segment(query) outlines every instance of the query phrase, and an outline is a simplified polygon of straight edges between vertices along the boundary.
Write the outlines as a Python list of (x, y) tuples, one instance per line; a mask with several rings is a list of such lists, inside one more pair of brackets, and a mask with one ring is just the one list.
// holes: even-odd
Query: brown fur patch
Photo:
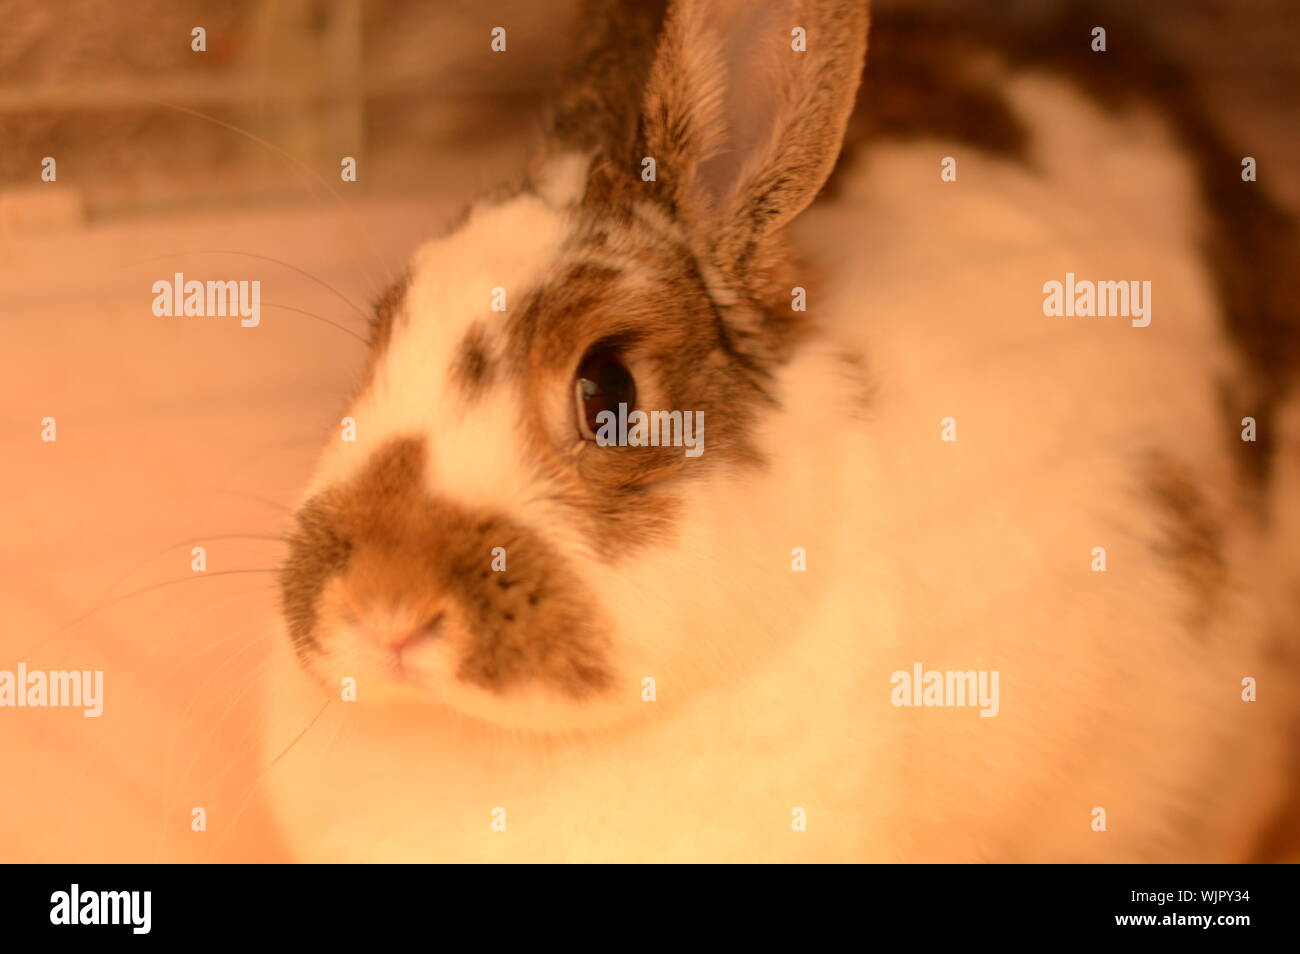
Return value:
[[(299, 652), (316, 649), (321, 595), (328, 580), (363, 564), (366, 597), (399, 605), (440, 606), (451, 599), (468, 638), (460, 653), (458, 679), (497, 693), (524, 684), (541, 684), (577, 699), (607, 687), (610, 677), (594, 602), (545, 540), (501, 514), (469, 509), (428, 495), (422, 485), (426, 451), (421, 439), (392, 440), (353, 480), (320, 493), (300, 510), (281, 578), (284, 611)], [(505, 547), (507, 571), (492, 571), (492, 549)]]
[(372, 361), (378, 358), (386, 349), (391, 338), (392, 328), (399, 308), (406, 295), (410, 282), (410, 275), (405, 273), (389, 285), (374, 303), (372, 316), (369, 327), (369, 341)]
[(452, 380), (458, 384), (467, 397), (473, 398), (491, 385), (494, 372), (494, 362), (486, 333), (481, 324), (474, 324), (468, 331), (457, 349), (457, 356), (451, 368)]
[(861, 353), (854, 351), (837, 355), (848, 390), (846, 397), (846, 405), (853, 416), (861, 418), (871, 406), (875, 397), (876, 389), (875, 382), (869, 372), (865, 358)]
[(1189, 627), (1198, 633), (1214, 617), (1221, 603), (1228, 579), (1227, 561), (1224, 549), (1222, 520), (1198, 484), (1195, 475), (1189, 467), (1168, 454), (1156, 453), (1149, 456), (1142, 470), (1142, 479), (1149, 499), (1155, 507), (1161, 535), (1151, 546), (1186, 584), (1190, 592)]
[[(1001, 89), (1002, 68), (990, 62), (989, 48), (963, 25), (918, 9), (906, 8), (872, 16), (869, 53), (856, 108), (851, 118), (837, 171), (848, 167), (861, 149), (884, 139), (933, 138), (951, 140), (1003, 157), (1026, 162), (1029, 132), (1011, 109)], [(825, 192), (833, 197), (839, 186), (839, 175), (832, 175)]]
[(573, 149), (584, 151), (607, 148), (614, 144), (628, 145), (635, 134), (641, 97), (667, 6), (666, 0), (638, 0), (632, 4), (622, 0), (582, 0), (577, 6), (572, 35), (578, 38), (561, 90), (552, 108), (548, 126), (548, 137), (552, 150)]
[(404, 271), (397, 279), (393, 281), (375, 301), (372, 307), (372, 315), (369, 322), (369, 334), (367, 362), (357, 389), (357, 393), (364, 391), (371, 382), (376, 366), (386, 352), (392, 336), (393, 327), (410, 285), (410, 274)]
[(281, 606), (293, 644), (300, 654), (313, 647), (320, 599), (327, 581), (346, 566), (351, 556), (352, 543), (336, 531), (323, 500), (318, 496), (307, 502), (295, 515), (296, 525), (288, 539), (288, 554), (280, 570)]
[[(765, 373), (737, 352), (690, 256), (680, 248), (666, 247), (639, 228), (615, 221), (596, 221), (589, 227), (605, 259), (617, 247), (622, 268), (582, 260), (588, 246), (575, 241), (574, 261), (559, 277), (534, 291), (507, 325), (508, 356), (524, 385), (524, 452), (571, 510), (598, 553), (610, 560), (626, 558), (642, 547), (669, 538), (679, 509), (682, 484), (727, 465), (752, 466), (763, 460), (750, 436), (760, 407), (771, 404)], [(566, 400), (561, 421), (554, 420), (552, 395), (571, 394), (576, 368), (588, 349), (598, 344), (616, 349), (636, 381), (639, 410), (703, 412), (705, 424), (704, 454), (691, 459), (677, 446), (599, 446), (579, 439), (575, 407)]]

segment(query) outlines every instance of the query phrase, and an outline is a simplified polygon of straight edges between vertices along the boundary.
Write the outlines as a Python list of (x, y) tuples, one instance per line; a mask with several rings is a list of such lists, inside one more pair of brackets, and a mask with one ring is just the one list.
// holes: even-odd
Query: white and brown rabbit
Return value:
[[(282, 582), (287, 633), (266, 689), (268, 785), (288, 845), (305, 861), (1048, 861), (1233, 860), (1253, 857), (1291, 771), (1297, 600), (1297, 403), (1288, 400), (1282, 296), (1267, 287), (1287, 226), (1189, 104), (1129, 101), (1096, 50), (1087, 19), (1038, 26), (1073, 57), (995, 41), (970, 24), (880, 17), (863, 88), (867, 4), (853, 0), (685, 1), (585, 11), (586, 46), (525, 185), (476, 204), (453, 233), (425, 245), (377, 310), (367, 372), (349, 408), (356, 439), (331, 442), (298, 510)], [(630, 412), (679, 412), (696, 443), (609, 442), (605, 424)], [(835, 168), (848, 129), (855, 143), (836, 171), (834, 196), (809, 208)], [(1274, 229), (1258, 248), (1233, 249), (1246, 226)]]

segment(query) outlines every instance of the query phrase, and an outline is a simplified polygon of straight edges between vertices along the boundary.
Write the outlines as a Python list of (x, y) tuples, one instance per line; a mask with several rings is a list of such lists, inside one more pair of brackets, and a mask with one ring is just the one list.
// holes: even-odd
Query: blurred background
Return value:
[[(474, 151), (517, 141), (529, 131), (562, 58), (575, 0), (135, 0), (0, 0), (0, 188), (11, 193), (36, 184), (41, 157), (58, 156), (63, 187), (92, 217), (174, 213), (214, 204), (282, 203), (320, 198), (303, 166), (337, 185), (340, 156), (354, 156), (362, 165), (352, 195), (430, 191)], [(1300, 126), (1300, 44), (1295, 40), (1300, 7), (1294, 0), (1147, 0), (1141, 6), (1167, 45), (1183, 52), (1207, 81), (1214, 109), (1242, 142), (1269, 142), (1281, 155), (1296, 156)], [(888, 0), (875, 6), (982, 7), (1010, 29), (1057, 0)], [(506, 54), (489, 49), (490, 30), (507, 27)], [(191, 50), (191, 30), (206, 29), (206, 53)], [(1293, 201), (1300, 201), (1296, 176), (1277, 181)]]
[[(269, 757), (258, 737), (258, 676), (269, 640), (278, 639), (274, 568), (290, 510), (362, 367), (366, 311), (418, 243), (440, 232), (470, 198), (519, 167), (572, 32), (573, 0), (0, 0), (0, 527), (0, 668), (103, 669), (107, 679), (104, 717), (86, 720), (79, 711), (23, 709), (0, 712), (0, 861), (274, 861), (284, 856), (258, 794)], [(1168, 45), (1181, 51), (1209, 90), (1215, 116), (1260, 164), (1260, 180), (1300, 208), (1300, 5), (1294, 0), (1144, 0), (1141, 6)], [(151, 316), (152, 282), (182, 270), (191, 278), (261, 280), (263, 323), (253, 331), (228, 320), (172, 321)], [(988, 0), (980, 5), (1010, 29), (1055, 0)], [(343, 156), (357, 159), (357, 182), (339, 179)], [(40, 181), (42, 158), (57, 158), (57, 181)], [(207, 548), (207, 572), (191, 571), (195, 545)], [(506, 28), (506, 52), (490, 49), (492, 28)], [(56, 443), (38, 437), (49, 416), (59, 423)], [(190, 827), (196, 805), (208, 811), (205, 833)], [(191, 49), (195, 27), (206, 30), (204, 53)]]
[[(58, 156), (61, 178), (94, 217), (179, 212), (219, 204), (282, 203), (320, 198), (308, 170), (337, 186), (340, 157), (359, 160), (358, 193), (432, 191), (473, 148), (526, 133), (550, 82), (571, 11), (567, 0), (497, 2), (390, 0), (228, 0), (147, 0), (125, 3), (91, 0), (4, 0), (0, 5), (0, 186), (12, 189), (32, 185), (42, 156)], [(507, 27), (505, 53), (490, 50), (490, 30)], [(206, 29), (206, 52), (191, 49), (191, 30)]]

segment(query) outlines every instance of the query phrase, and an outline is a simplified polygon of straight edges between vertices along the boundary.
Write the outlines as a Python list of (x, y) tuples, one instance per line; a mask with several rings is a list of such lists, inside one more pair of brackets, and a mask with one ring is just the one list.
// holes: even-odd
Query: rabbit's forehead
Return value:
[(348, 413), (355, 423), (353, 440), (338, 441), (313, 483), (316, 488), (349, 479), (367, 465), (369, 452), (397, 440), (419, 438), (427, 445), (428, 465), (423, 476), (428, 489), (467, 502), (504, 504), (527, 487), (527, 473), (520, 458), (518, 373), (504, 368), (511, 311), (520, 307), (528, 294), (551, 275), (568, 227), (563, 213), (536, 196), (525, 192), (505, 202), (474, 209), (463, 226), (448, 237), (427, 243), (413, 257), (404, 295), (388, 320), (381, 346), (375, 350), (365, 385)]
[(446, 238), (427, 243), (413, 257), (410, 283), (402, 310), (404, 319), (396, 329), (385, 359), (389, 376), (405, 384), (414, 379), (433, 381), (455, 371), (468, 347), (499, 352), (503, 348), (511, 313), (517, 311), (528, 292), (547, 280), (571, 226), (562, 212), (533, 195), (523, 193), (505, 203), (475, 208), (462, 228)]

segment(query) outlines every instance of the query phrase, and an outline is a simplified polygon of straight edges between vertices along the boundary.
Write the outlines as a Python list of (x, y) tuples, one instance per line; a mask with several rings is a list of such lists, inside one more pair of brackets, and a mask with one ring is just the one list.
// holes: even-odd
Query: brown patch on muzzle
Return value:
[[(333, 575), (344, 573), (362, 552), (372, 584), (387, 588), (383, 595), (394, 602), (424, 603), (442, 595), (455, 601), (468, 634), (456, 676), (463, 681), (497, 692), (532, 681), (574, 697), (588, 696), (610, 684), (603, 629), (594, 618), (595, 603), (553, 549), (531, 531), (500, 515), (473, 510), (430, 496), (422, 485), (426, 446), (421, 439), (392, 440), (352, 481), (317, 494), (300, 509), (281, 577), (283, 609), (294, 644), (300, 653), (319, 648), (317, 637), (322, 592)], [(505, 548), (505, 571), (493, 570), (493, 549)]]

